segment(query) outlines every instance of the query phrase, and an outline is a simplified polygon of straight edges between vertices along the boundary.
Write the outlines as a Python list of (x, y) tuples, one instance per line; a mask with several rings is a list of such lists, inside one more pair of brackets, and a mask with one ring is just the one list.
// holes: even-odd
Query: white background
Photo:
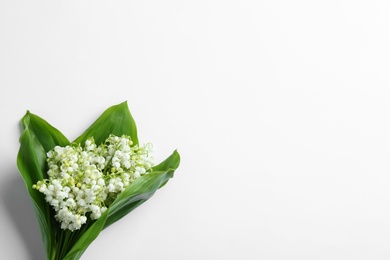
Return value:
[(182, 1), (162, 0), (156, 1), (0, 0), (0, 116), (1, 122), (0, 169), (0, 259), (43, 259), (44, 255), (33, 210), (16, 166), (19, 133), (18, 122), (27, 109), (45, 119), (73, 140), (80, 134), (108, 107), (126, 100), (137, 123), (141, 142), (153, 141), (157, 160), (161, 161), (177, 148), (183, 160), (174, 178), (150, 200), (102, 233), (87, 250), (82, 259), (189, 260), (241, 259), (256, 260), (368, 259), (373, 260), (390, 259), (390, 4), (386, 1), (244, 1), (214, 0)]

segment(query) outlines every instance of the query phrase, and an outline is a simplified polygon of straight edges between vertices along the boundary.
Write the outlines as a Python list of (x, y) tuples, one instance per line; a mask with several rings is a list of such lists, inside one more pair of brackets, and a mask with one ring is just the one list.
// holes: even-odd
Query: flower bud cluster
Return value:
[(61, 228), (73, 231), (81, 228), (81, 226), (87, 222), (88, 217), (93, 220), (98, 219), (117, 196), (121, 192), (135, 180), (140, 177), (150, 172), (154, 162), (152, 155), (151, 157), (152, 147), (150, 143), (142, 147), (133, 144), (130, 137), (125, 135), (121, 137), (110, 135), (104, 143), (98, 146), (95, 143), (93, 137), (86, 140), (84, 147), (77, 145), (72, 145), (64, 147), (57, 146), (52, 150), (47, 153), (48, 174), (48, 178), (38, 182), (33, 187), (45, 195), (45, 199), (54, 209), (56, 213), (54, 218), (61, 223)]

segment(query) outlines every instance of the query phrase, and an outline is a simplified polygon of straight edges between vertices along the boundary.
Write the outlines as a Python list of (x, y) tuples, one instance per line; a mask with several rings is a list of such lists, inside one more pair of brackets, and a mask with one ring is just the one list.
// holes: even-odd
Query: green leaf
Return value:
[(89, 227), (86, 231), (83, 232), (72, 248), (65, 256), (62, 260), (77, 260), (80, 258), (87, 248), (96, 238), (99, 234), (103, 228), (103, 227), (108, 215), (108, 214), (107, 210), (105, 213), (100, 216), (100, 218), (91, 225)]
[(178, 152), (174, 151), (172, 155), (168, 157), (165, 161), (153, 168), (153, 172), (139, 178), (131, 184), (121, 193), (120, 193), (116, 199), (103, 215), (93, 224), (87, 230), (80, 238), (64, 259), (67, 260), (78, 259), (81, 255), (102, 230), (117, 221), (147, 200), (163, 185), (171, 178), (173, 177), (174, 172), (180, 164), (180, 157)]
[(76, 143), (84, 143), (89, 137), (93, 137), (97, 145), (105, 141), (111, 133), (112, 134), (118, 136), (126, 135), (130, 136), (134, 144), (138, 144), (138, 139), (136, 125), (133, 118), (130, 113), (128, 106), (126, 101), (122, 103), (111, 107), (106, 110), (83, 134), (74, 141)]
[(118, 196), (109, 209), (109, 215), (105, 224), (105, 228), (112, 224), (120, 219), (147, 200), (156, 192), (156, 190), (165, 185), (168, 180), (173, 177), (174, 172), (178, 167), (180, 163), (180, 156), (178, 152), (174, 151), (165, 161), (156, 166), (152, 168), (152, 173), (143, 176), (134, 181), (131, 185), (121, 193)]
[(46, 121), (40, 117), (27, 111), (26, 115), (21, 119), (22, 126), (22, 130), (29, 129), (36, 137), (46, 152), (50, 151), (56, 146), (65, 146), (70, 143), (68, 139), (57, 129), (52, 126)]
[(27, 112), (25, 116), (21, 119), (22, 133), (20, 139), (20, 147), (17, 158), (17, 165), (33, 203), (34, 209), (39, 225), (43, 242), (48, 259), (55, 255), (55, 236), (56, 224), (53, 220), (51, 210), (49, 205), (45, 200), (43, 194), (31, 187), (38, 181), (47, 177), (46, 172), (46, 152), (53, 148), (56, 145), (66, 146), (69, 142), (60, 132), (49, 124), (44, 120), (37, 116)]

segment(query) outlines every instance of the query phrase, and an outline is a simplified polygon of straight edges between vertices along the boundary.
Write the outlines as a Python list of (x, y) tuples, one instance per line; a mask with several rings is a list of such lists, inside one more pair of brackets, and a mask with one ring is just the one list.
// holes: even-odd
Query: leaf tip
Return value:
[(181, 159), (179, 152), (178, 153), (177, 149), (175, 149), (171, 156), (175, 158), (176, 164), (175, 162), (174, 168), (175, 170), (179, 167)]
[(116, 108), (122, 107), (123, 108), (127, 108), (127, 110), (129, 110), (128, 103), (128, 101), (126, 100), (112, 107), (118, 107)]
[(23, 115), (23, 119), (29, 117), (31, 114), (32, 113), (28, 110), (26, 110), (26, 112), (24, 116)]
[(22, 118), (20, 122), (20, 128), (22, 132), (27, 128), (28, 128), (30, 121), (31, 112), (28, 109), (25, 114)]

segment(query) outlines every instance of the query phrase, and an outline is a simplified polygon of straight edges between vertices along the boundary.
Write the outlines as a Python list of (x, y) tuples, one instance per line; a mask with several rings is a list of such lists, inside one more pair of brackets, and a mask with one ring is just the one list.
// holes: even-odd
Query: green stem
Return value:
[(62, 253), (63, 247), (62, 249), (63, 233), (61, 229), (57, 234), (57, 236), (56, 253), (54, 256), (54, 260), (59, 260), (62, 258), (60, 258)]

